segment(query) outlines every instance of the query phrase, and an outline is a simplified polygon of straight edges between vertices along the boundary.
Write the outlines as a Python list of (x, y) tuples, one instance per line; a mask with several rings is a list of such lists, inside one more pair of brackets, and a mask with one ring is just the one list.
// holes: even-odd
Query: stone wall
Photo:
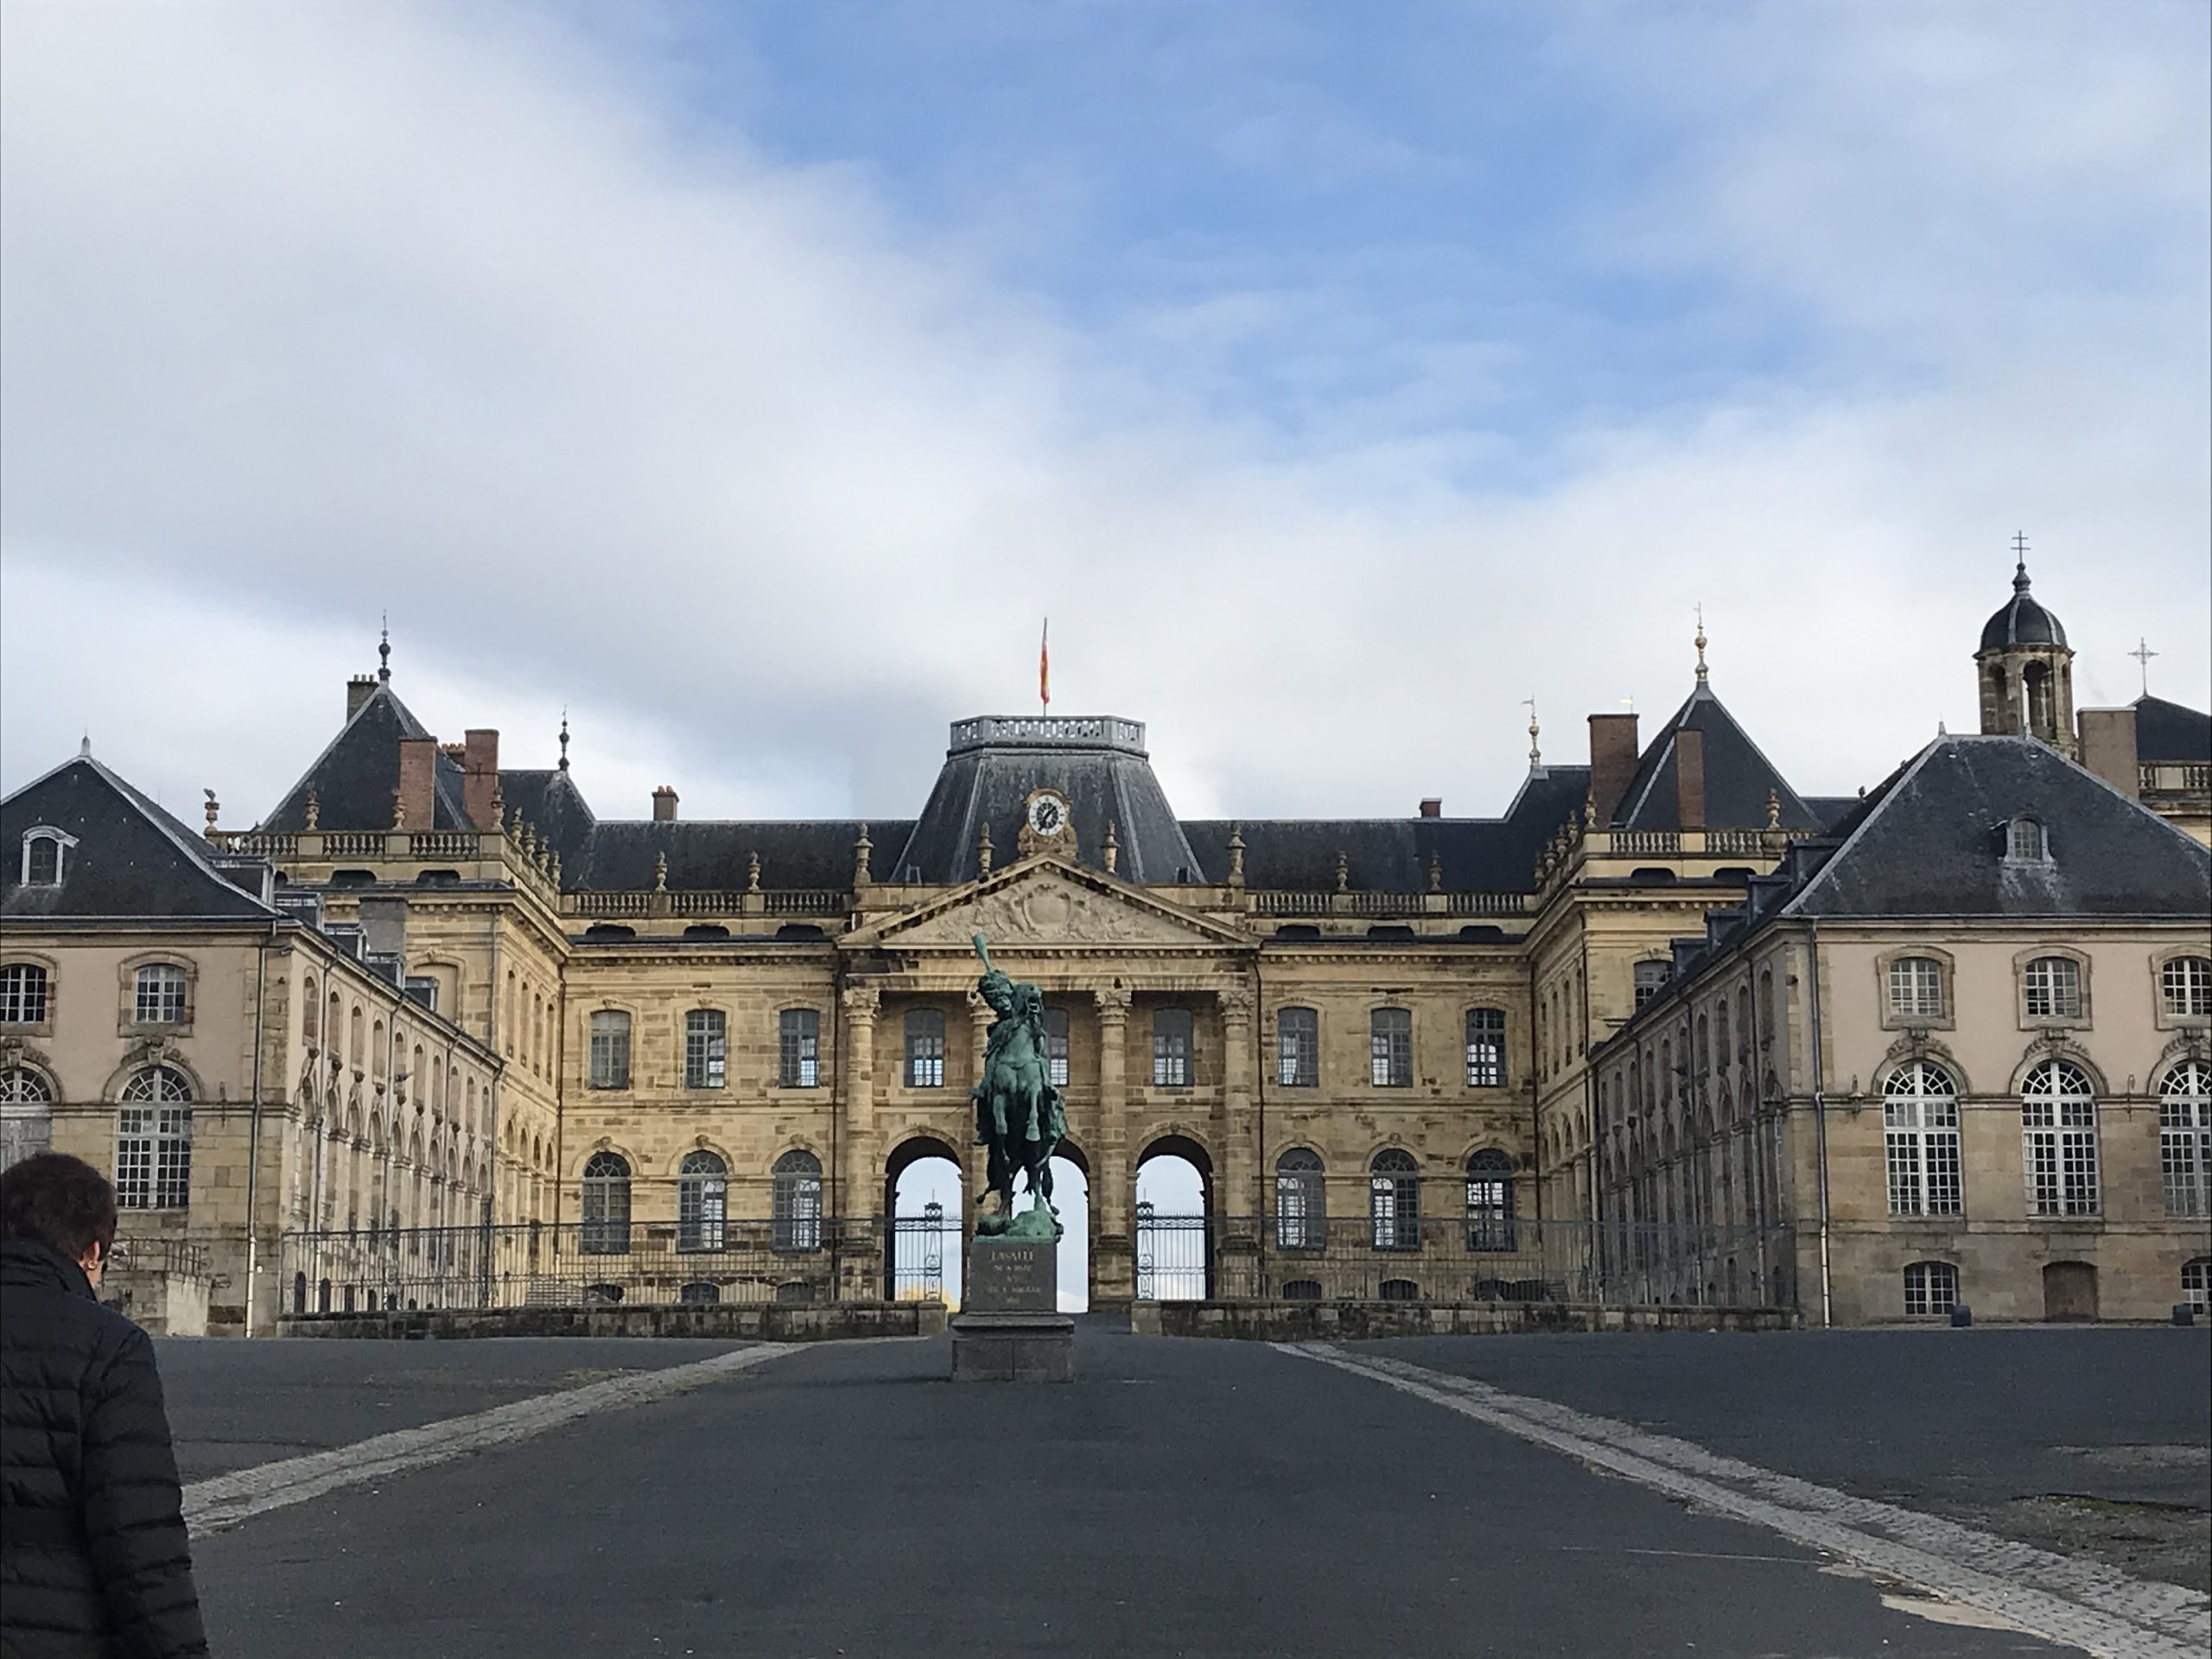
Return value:
[(947, 1311), (939, 1302), (909, 1302), (804, 1305), (665, 1306), (465, 1310), (289, 1316), (279, 1320), (279, 1334), (296, 1337), (421, 1340), (511, 1337), (678, 1337), (786, 1342), (934, 1336), (947, 1329)]

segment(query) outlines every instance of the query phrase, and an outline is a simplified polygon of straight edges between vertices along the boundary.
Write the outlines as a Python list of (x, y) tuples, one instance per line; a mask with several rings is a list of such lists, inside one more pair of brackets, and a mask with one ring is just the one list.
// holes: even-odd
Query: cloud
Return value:
[[(1669, 142), (1634, 191), (1590, 180), (1547, 255), (1581, 273), (1574, 292), (1518, 289), (1482, 228), (1275, 258), (1262, 226), (1237, 245), (1210, 220), (1168, 282), (1055, 294), (992, 269), (993, 238), (913, 218), (887, 156), (797, 156), (672, 107), (664, 79), (607, 41), (512, 12), (399, 7), (121, 10), (15, 5), (0, 54), (0, 769), (10, 787), (73, 751), (78, 733), (171, 802), (216, 785), (233, 823), (263, 812), (320, 747), (389, 609), (400, 689), (435, 731), (499, 723), (511, 758), (543, 760), (561, 704), (575, 711), (579, 778), (602, 812), (641, 814), (652, 784), (675, 783), (690, 813), (908, 816), (919, 807), (950, 718), (1027, 705), (1038, 618), (1052, 614), (1057, 708), (1143, 717), (1169, 794), (1184, 813), (1403, 812), (1432, 792), (1458, 812), (1502, 807), (1522, 768), (1523, 696), (1539, 696), (1553, 759), (1580, 759), (1586, 709), (1669, 708), (1688, 690), (1692, 604), (1707, 605), (1718, 688), (1802, 790), (1870, 784), (1947, 718), (1970, 724), (1974, 637), (2004, 595), (2012, 531), (2035, 537), (2038, 586), (2075, 637), (2085, 699), (2131, 694), (2135, 635), (2206, 611), (2205, 177), (2202, 59), (2174, 52), (2172, 13), (2144, 25), (1915, 26), (1854, 9), (1563, 26), (1543, 47), (1548, 76)], [(1267, 83), (1204, 114), (1217, 139), (1336, 118), (1274, 59)], [(2160, 644), (2159, 684), (2202, 702), (2209, 672), (2200, 626)], [(1424, 245), (1486, 302), (1397, 306)], [(1365, 110), (1360, 166), (1433, 153)], [(1734, 325), (1785, 342), (1767, 353), (1713, 345)], [(1994, 123), (2005, 100), (2067, 105), (2048, 119)], [(1226, 143), (1231, 170), (1296, 157)], [(745, 60), (744, 87), (777, 71), (766, 48)]]

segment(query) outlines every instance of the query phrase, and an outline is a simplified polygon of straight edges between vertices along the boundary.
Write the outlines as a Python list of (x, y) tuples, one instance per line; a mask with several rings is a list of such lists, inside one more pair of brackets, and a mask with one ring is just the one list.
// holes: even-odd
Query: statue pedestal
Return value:
[(1057, 1241), (977, 1236), (971, 1244), (963, 1294), (963, 1311), (950, 1321), (954, 1382), (1070, 1382), (1073, 1376), (1073, 1321), (1057, 1309)]

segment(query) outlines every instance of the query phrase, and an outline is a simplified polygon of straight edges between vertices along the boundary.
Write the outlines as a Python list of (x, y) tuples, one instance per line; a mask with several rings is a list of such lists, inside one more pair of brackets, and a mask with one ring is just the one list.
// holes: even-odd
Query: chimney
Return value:
[(1423, 818), (1433, 819), (1440, 817), (1442, 803), (1440, 798), (1425, 798), (1420, 801), (1419, 816)]
[(2136, 727), (2136, 711), (2132, 706), (2110, 709), (2082, 709), (2078, 714), (2081, 765), (2132, 799), (2139, 798), (2140, 778)]
[(422, 832), (435, 828), (435, 783), (437, 747), (435, 738), (401, 738), (399, 747), (399, 801), (404, 806), (406, 828), (412, 831)]
[(493, 815), (493, 799), (499, 788), (498, 732), (495, 728), (470, 728), (465, 734), (462, 760), (465, 810), (472, 823), (480, 830), (489, 830)]
[(1682, 830), (1702, 830), (1707, 827), (1705, 778), (1701, 731), (1686, 727), (1675, 734), (1674, 749), (1677, 805), (1677, 826)]
[(1637, 768), (1639, 753), (1637, 714), (1593, 714), (1589, 718), (1590, 741), (1590, 798), (1594, 808), (1594, 828), (1609, 824)]
[(346, 718), (350, 721), (377, 688), (378, 683), (373, 675), (357, 675), (349, 678), (346, 687)]
[(656, 788), (652, 794), (653, 821), (657, 823), (672, 823), (677, 820), (678, 793), (672, 787), (664, 785)]

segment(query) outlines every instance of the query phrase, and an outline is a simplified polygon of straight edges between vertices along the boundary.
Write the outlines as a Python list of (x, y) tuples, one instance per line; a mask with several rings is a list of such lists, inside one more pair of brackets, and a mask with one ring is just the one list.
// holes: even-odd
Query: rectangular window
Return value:
[(2025, 975), (2025, 1008), (2029, 1018), (2076, 1019), (2082, 1016), (2082, 1001), (2079, 963), (2066, 957), (2043, 957), (2029, 963)]
[(135, 1020), (141, 1024), (181, 1024), (186, 1019), (187, 976), (181, 968), (164, 964), (142, 968), (137, 973), (135, 985)]
[(789, 1088), (813, 1088), (819, 1085), (819, 1012), (811, 1008), (785, 1009), (779, 1016), (779, 1085)]
[(2202, 1217), (2212, 1213), (2212, 1129), (2164, 1128), (2161, 1135), (2161, 1162), (2166, 1215), (2176, 1217)]
[(1633, 967), (1634, 1007), (1639, 1010), (1661, 992), (1671, 978), (1671, 963), (1662, 960), (1637, 962)]
[(2100, 1201), (2097, 1142), (2093, 1104), (2082, 1109), (2070, 1102), (2031, 1101), (2025, 1107), (2024, 1160), (2032, 1213), (2041, 1216), (2092, 1216), (2099, 1213)]
[(1498, 1008), (1477, 1008), (1469, 1011), (1466, 1017), (1466, 1079), (1470, 1087), (1500, 1088), (1506, 1085), (1505, 1012)]
[(2212, 958), (2191, 957), (2172, 959), (2161, 966), (2161, 994), (2165, 1013), (2171, 1017), (2202, 1018), (2212, 1013)]
[(1908, 1317), (1948, 1317), (1957, 1304), (1957, 1269), (1953, 1264), (1940, 1262), (1911, 1263), (1904, 1271), (1904, 1308)]
[(1370, 1015), (1371, 1083), (1377, 1087), (1410, 1087), (1413, 1077), (1410, 1010), (1402, 1008), (1375, 1009)]
[(1310, 1088), (1318, 1086), (1318, 1013), (1312, 1008), (1284, 1008), (1278, 1013), (1279, 1084), (1284, 1087)]
[(597, 1090), (626, 1090), (630, 1084), (630, 1016), (620, 1010), (601, 1010), (592, 1013), (589, 1020), (588, 1061), (588, 1087)]
[(437, 1011), (439, 983), (434, 976), (408, 976), (404, 982), (404, 995), (422, 1007), (432, 1012)]
[(1064, 1089), (1068, 1086), (1070, 1072), (1070, 1017), (1067, 1008), (1047, 1007), (1044, 1014), (1046, 1039), (1046, 1054), (1049, 1080), (1053, 1086)]
[(190, 1170), (190, 1112), (187, 1108), (124, 1108), (119, 1112), (116, 1163), (118, 1205), (124, 1209), (180, 1208), (188, 1205)]
[(719, 1009), (691, 1009), (686, 1014), (684, 1087), (690, 1090), (719, 1090), (726, 1085), (727, 1054), (726, 1014)]
[(1942, 1018), (1943, 1009), (1941, 963), (1932, 957), (1908, 957), (1891, 961), (1888, 969), (1888, 988), (1891, 1014), (1902, 1018)]
[(1176, 1008), (1156, 1009), (1152, 1019), (1154, 1052), (1153, 1082), (1155, 1087), (1189, 1088), (1192, 1078), (1193, 1017), (1191, 1010)]
[(916, 1089), (937, 1089), (944, 1086), (944, 1018), (941, 1011), (931, 1009), (909, 1010), (905, 1018), (905, 1062), (906, 1087)]
[(1899, 1216), (1950, 1216), (1962, 1213), (1962, 1177), (1957, 1109), (1954, 1101), (1924, 1101), (1924, 1118), (1909, 1104), (1891, 1103), (1886, 1143), (1890, 1214)]
[(48, 976), (44, 967), (29, 963), (15, 963), (0, 969), (0, 1024), (41, 1025), (47, 1018), (48, 998)]

